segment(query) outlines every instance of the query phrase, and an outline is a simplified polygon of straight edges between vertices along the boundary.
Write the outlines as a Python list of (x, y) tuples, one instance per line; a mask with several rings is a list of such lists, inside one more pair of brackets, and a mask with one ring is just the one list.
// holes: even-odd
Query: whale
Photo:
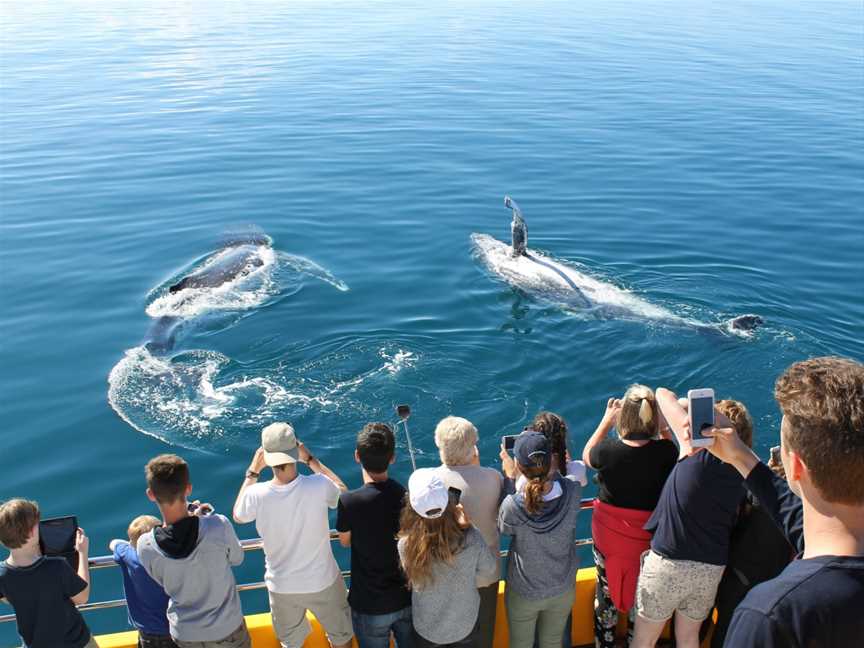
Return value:
[(567, 263), (560, 261), (528, 247), (527, 225), (523, 214), (517, 203), (510, 196), (505, 196), (504, 205), (512, 211), (511, 240), (509, 244), (484, 233), (472, 233), (471, 238), (473, 255), (489, 272), (518, 291), (562, 306), (567, 309), (588, 312), (601, 319), (622, 319), (651, 321), (667, 325), (689, 327), (705, 332), (732, 334), (747, 337), (764, 323), (763, 317), (755, 314), (740, 315), (718, 324), (714, 324), (679, 315), (610, 282), (601, 280)]
[(260, 251), (261, 247), (270, 247), (270, 240), (262, 238), (249, 238), (229, 242), (221, 251), (213, 257), (212, 261), (196, 272), (183, 277), (169, 287), (169, 292), (174, 293), (187, 289), (214, 288), (246, 276), (264, 264)]

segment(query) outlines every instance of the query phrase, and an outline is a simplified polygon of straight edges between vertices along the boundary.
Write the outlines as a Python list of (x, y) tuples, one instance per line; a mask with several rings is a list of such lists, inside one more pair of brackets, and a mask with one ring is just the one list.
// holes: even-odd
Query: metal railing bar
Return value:
[[(126, 599), (113, 600), (88, 603), (77, 606), (78, 610), (84, 612), (94, 610), (126, 607)], [(114, 561), (112, 556), (98, 556), (89, 559), (90, 569), (101, 569), (119, 566)], [(251, 551), (263, 549), (263, 542), (261, 538), (252, 538), (239, 541), (244, 551)], [(266, 588), (265, 582), (257, 582), (237, 585), (237, 592), (256, 590)], [(579, 509), (588, 509), (593, 508), (594, 498), (582, 498)], [(589, 538), (575, 540), (575, 546), (585, 546), (593, 544), (593, 539)], [(12, 622), (16, 618), (14, 614), (0, 615), (0, 623)], [(338, 532), (330, 529), (330, 541), (338, 540)], [(343, 578), (350, 578), (350, 570), (342, 570), (341, 574)], [(498, 553), (501, 558), (507, 557), (509, 551), (503, 550)]]

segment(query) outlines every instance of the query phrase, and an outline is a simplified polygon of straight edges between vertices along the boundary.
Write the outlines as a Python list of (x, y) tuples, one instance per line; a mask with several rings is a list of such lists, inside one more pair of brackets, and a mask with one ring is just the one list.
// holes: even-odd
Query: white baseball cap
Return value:
[(264, 451), (265, 464), (271, 467), (291, 463), (297, 463), (299, 454), (294, 428), (290, 424), (283, 422), (277, 422), (267, 426), (262, 430), (261, 439), (261, 444)]
[(422, 517), (432, 519), (441, 517), (448, 504), (449, 499), (447, 487), (438, 475), (435, 468), (421, 468), (412, 473), (408, 481), (409, 499), (412, 508)]

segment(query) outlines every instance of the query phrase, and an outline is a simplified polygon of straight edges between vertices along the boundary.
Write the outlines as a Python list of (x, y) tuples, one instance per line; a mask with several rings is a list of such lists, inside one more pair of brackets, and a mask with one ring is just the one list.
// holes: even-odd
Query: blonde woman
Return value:
[[(603, 418), (583, 450), (583, 461), (598, 473), (599, 492), (592, 518), (593, 551), (597, 574), (595, 601), (595, 645), (599, 648), (614, 648), (619, 611), (628, 612), (628, 644), (632, 639), (635, 616), (633, 610), (641, 554), (649, 549), (651, 535), (642, 528), (656, 506), (666, 479), (674, 467), (680, 452), (660, 421), (653, 391), (646, 386), (636, 384), (629, 387), (622, 399), (609, 399)], [(617, 428), (618, 436), (609, 435), (613, 428)], [(666, 437), (660, 438), (660, 427)]]
[(477, 529), (472, 526), (461, 505), (448, 495), (448, 488), (434, 469), (419, 469), (411, 475), (408, 485), (408, 502), (403, 508), (397, 546), (403, 571), (412, 590), (412, 609), (414, 629), (414, 648), (426, 648), (438, 646), (469, 647), (475, 644), (480, 598), (476, 585), (478, 579), (490, 579), (497, 573), (498, 559)]

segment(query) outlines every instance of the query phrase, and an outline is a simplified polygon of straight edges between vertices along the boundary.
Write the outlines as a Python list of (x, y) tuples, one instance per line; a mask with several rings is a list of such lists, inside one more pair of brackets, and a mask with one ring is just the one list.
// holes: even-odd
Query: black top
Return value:
[(772, 515), (776, 523), (785, 537), (800, 554), (804, 549), (803, 534), (803, 505), (801, 499), (789, 489), (787, 481), (777, 475), (763, 463), (758, 463), (746, 478), (745, 486), (751, 494), (757, 498), (761, 506)]
[(623, 508), (651, 511), (656, 507), (664, 483), (676, 464), (679, 452), (677, 446), (670, 440), (653, 440), (639, 447), (627, 445), (618, 438), (607, 437), (589, 451), (590, 464), (598, 473), (597, 478), (600, 489), (598, 496), (601, 502)]
[(776, 578), (752, 589), (735, 611), (723, 646), (734, 648), (834, 648), (860, 646), (864, 633), (864, 557), (823, 556), (794, 561)]
[(71, 599), (87, 587), (87, 583), (76, 574), (63, 557), (43, 557), (28, 567), (13, 567), (4, 562), (0, 563), (0, 596), (8, 600), (15, 612), (18, 630), (26, 648), (82, 648), (90, 639), (91, 633)]
[(722, 462), (707, 451), (703, 450), (678, 462), (665, 483), (657, 506), (644, 528), (654, 534), (650, 547), (657, 553), (672, 560), (687, 560), (716, 565), (726, 565), (728, 557), (730, 535), (736, 520), (738, 508), (744, 496), (743, 479), (735, 468)]
[(400, 567), (396, 538), (405, 491), (404, 486), (389, 478), (386, 482), (368, 483), (357, 489), (341, 494), (339, 499), (336, 528), (341, 532), (351, 531), (351, 581), (348, 599), (351, 608), (360, 614), (385, 614), (395, 612), (411, 605), (411, 595)]

